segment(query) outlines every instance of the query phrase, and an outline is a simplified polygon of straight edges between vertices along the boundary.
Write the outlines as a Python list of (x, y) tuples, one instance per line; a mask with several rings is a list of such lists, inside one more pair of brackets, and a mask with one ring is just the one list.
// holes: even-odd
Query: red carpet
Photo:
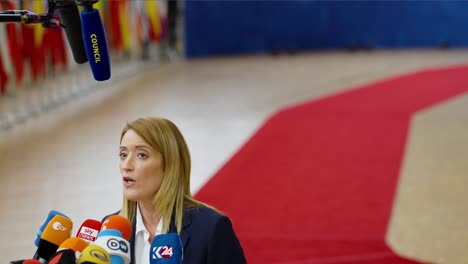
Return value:
[(389, 248), (385, 240), (412, 114), (423, 109), (468, 91), (468, 66), (446, 68), (423, 71), (355, 88), (340, 94), (284, 109), (273, 115), (221, 170), (198, 192), (197, 198), (213, 205), (226, 213), (231, 219), (245, 251), (249, 263), (380, 263), (418, 263), (399, 256)]

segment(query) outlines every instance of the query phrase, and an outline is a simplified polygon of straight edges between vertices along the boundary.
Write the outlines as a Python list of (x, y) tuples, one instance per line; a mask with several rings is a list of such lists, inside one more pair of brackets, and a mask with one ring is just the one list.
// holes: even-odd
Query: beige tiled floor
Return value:
[[(371, 81), (423, 68), (468, 62), (468, 50), (406, 50), (350, 53), (342, 52), (321, 52), (302, 54), (295, 56), (253, 56), (203, 59), (157, 66), (112, 83), (55, 109), (8, 131), (0, 131), (0, 176), (2, 180), (0, 192), (0, 209), (3, 213), (0, 222), (0, 232), (4, 238), (0, 244), (0, 261), (5, 262), (14, 259), (31, 258), (35, 250), (33, 243), (37, 229), (51, 209), (59, 210), (73, 219), (76, 228), (87, 218), (99, 219), (106, 214), (120, 208), (121, 190), (117, 156), (119, 133), (126, 121), (144, 115), (163, 116), (175, 121), (185, 135), (191, 150), (193, 161), (192, 189), (195, 193), (269, 115), (277, 109), (290, 104), (324, 96)], [(402, 254), (440, 263), (467, 263), (468, 230), (465, 226), (468, 213), (464, 205), (468, 197), (467, 187), (468, 133), (468, 98), (463, 96), (420, 113), (414, 117), (395, 208), (388, 235), (389, 243)]]

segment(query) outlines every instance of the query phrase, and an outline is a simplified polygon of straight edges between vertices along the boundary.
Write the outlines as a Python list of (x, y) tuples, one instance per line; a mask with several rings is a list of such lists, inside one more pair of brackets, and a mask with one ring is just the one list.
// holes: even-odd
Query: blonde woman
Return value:
[(183, 247), (183, 264), (206, 264), (210, 263), (229, 264), (241, 264), (246, 262), (243, 250), (228, 218), (211, 207), (193, 198), (190, 192), (190, 175), (191, 163), (189, 151), (183, 136), (177, 127), (168, 119), (147, 117), (138, 119), (126, 125), (122, 131), (120, 143), (120, 171), (122, 176), (124, 201), (119, 214), (127, 218), (133, 225), (133, 233), (130, 240), (131, 250), (131, 264), (149, 264), (149, 251), (152, 240), (156, 235), (171, 232), (177, 232), (181, 239)]

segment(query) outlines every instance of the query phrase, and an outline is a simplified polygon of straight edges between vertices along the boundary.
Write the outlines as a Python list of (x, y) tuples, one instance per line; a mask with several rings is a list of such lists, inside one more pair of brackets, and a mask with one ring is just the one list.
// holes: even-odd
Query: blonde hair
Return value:
[[(185, 139), (176, 125), (167, 119), (151, 117), (144, 117), (127, 124), (122, 131), (120, 142), (128, 130), (132, 130), (138, 134), (141, 138), (155, 150), (161, 153), (163, 158), (163, 164), (164, 178), (161, 186), (153, 198), (153, 203), (155, 210), (163, 219), (162, 233), (168, 233), (173, 215), (178, 234), (180, 234), (182, 227), (183, 212), (184, 208), (189, 208), (197, 206), (208, 206), (196, 200), (192, 196), (190, 190), (190, 177), (191, 163), (190, 154)], [(134, 201), (129, 201), (124, 195), (122, 208), (119, 214), (125, 217), (132, 223), (136, 216), (137, 203)]]

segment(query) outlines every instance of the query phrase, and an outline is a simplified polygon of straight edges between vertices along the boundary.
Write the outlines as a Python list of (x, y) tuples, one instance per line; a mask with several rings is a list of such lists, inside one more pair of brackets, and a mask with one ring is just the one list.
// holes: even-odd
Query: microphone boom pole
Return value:
[(8, 14), (0, 13), (0, 21), (1, 23), (18, 22), (22, 22), (22, 16), (18, 14)]
[[(7, 10), (0, 13), (0, 23), (4, 23), (19, 22), (25, 24), (42, 24), (43, 27), (48, 28), (51, 26), (62, 26), (59, 20), (53, 14), (55, 8), (50, 8), (48, 13), (37, 14), (32, 12), (28, 10)], [(49, 6), (55, 6), (51, 0), (49, 0)]]

